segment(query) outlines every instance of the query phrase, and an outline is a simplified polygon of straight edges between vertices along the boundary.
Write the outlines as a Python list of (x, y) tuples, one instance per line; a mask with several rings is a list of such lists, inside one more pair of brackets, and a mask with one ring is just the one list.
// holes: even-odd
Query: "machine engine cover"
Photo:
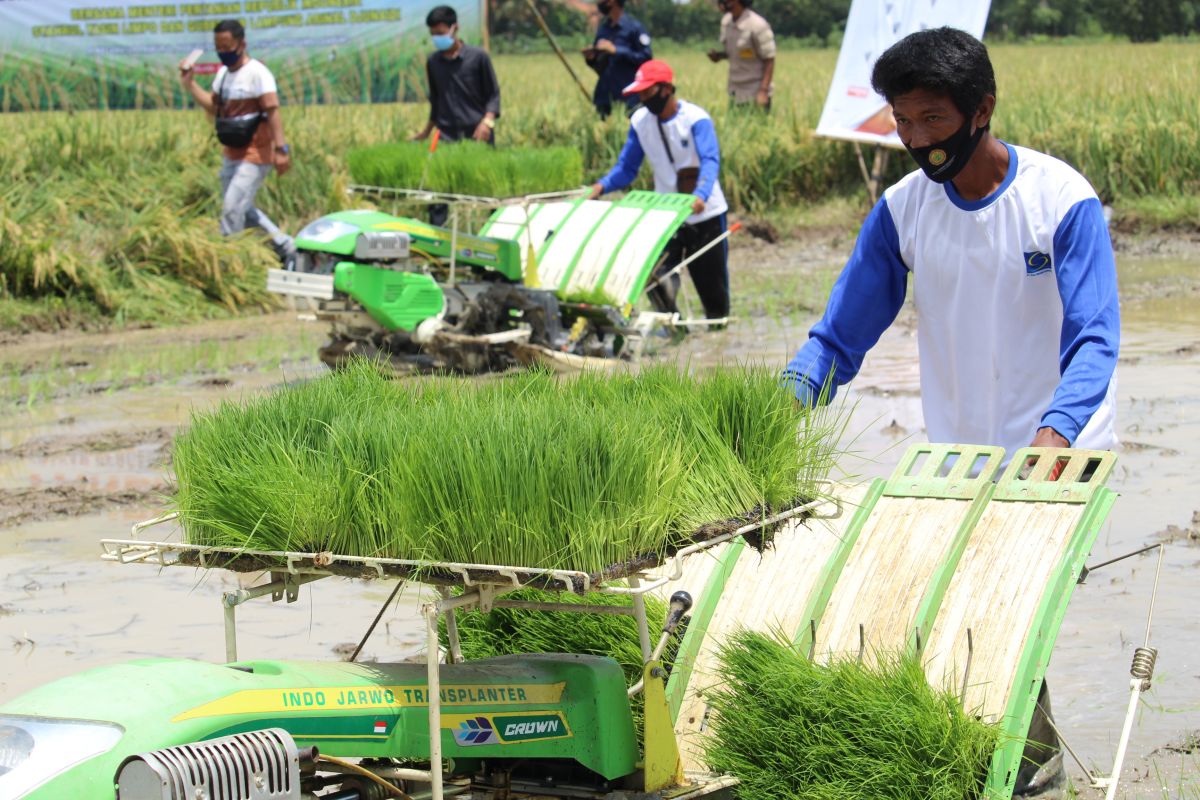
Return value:
[(402, 330), (408, 332), (414, 331), (420, 322), (441, 313), (444, 307), (443, 291), (434, 279), (422, 273), (399, 271), (373, 265), (342, 262), (335, 267), (334, 288), (348, 295), (364, 307), (367, 313), (388, 331)]
[(292, 737), (283, 729), (273, 728), (242, 733), (198, 743), (181, 745), (132, 756), (122, 762), (115, 776), (118, 800), (301, 800), (300, 761), (298, 749)]
[(408, 233), (400, 231), (365, 231), (357, 237), (355, 247), (354, 258), (365, 261), (391, 261), (407, 259), (410, 253), (410, 237)]

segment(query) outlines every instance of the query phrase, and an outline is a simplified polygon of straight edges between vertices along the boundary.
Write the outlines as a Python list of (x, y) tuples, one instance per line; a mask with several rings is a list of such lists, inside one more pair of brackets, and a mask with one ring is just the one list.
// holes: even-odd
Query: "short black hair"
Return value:
[(430, 28), (440, 24), (444, 24), (450, 26), (457, 24), (457, 15), (455, 10), (451, 6), (442, 5), (433, 8), (428, 14), (426, 18), (426, 26)]
[(225, 33), (231, 34), (235, 41), (244, 41), (245, 37), (245, 31), (243, 26), (237, 19), (228, 19), (218, 22), (214, 29), (214, 34)]
[(871, 80), (873, 88), (891, 104), (895, 98), (917, 89), (948, 95), (958, 110), (969, 118), (976, 112), (987, 94), (996, 95), (994, 71), (985, 45), (969, 33), (949, 27), (941, 27), (912, 33), (887, 49), (874, 64)]

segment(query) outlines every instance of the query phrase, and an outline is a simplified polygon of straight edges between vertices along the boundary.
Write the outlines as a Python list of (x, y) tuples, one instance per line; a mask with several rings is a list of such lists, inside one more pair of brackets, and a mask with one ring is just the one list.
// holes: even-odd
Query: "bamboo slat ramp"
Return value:
[(725, 546), (715, 563), (686, 565), (683, 582), (671, 585), (691, 591), (696, 601), (668, 686), (668, 700), (676, 717), (676, 728), (685, 769), (704, 769), (699, 744), (706, 725), (707, 705), (703, 692), (721, 680), (715, 664), (718, 649), (725, 636), (743, 627), (766, 632), (794, 630), (803, 623), (808, 587), (816, 583), (830, 554), (841, 544), (850, 521), (863, 502), (868, 487), (840, 487), (836, 498), (843, 512), (834, 519), (812, 519), (803, 524), (791, 524), (776, 533), (772, 545), (761, 553), (739, 541)]
[(822, 659), (911, 652), (921, 655), (931, 684), (962, 696), (966, 707), (1002, 727), (1005, 735), (993, 758), (985, 796), (1009, 799), (1026, 732), (1063, 615), (1090, 548), (1116, 496), (1105, 484), (1116, 458), (1111, 452), (1026, 448), (1018, 451), (998, 479), (1005, 452), (997, 447), (913, 445), (888, 480), (837, 490), (845, 511), (838, 519), (788, 526), (762, 556), (741, 542), (730, 543), (716, 556), (685, 565), (684, 581), (671, 586), (690, 590), (697, 601), (667, 690), (686, 768), (704, 768), (701, 749), (708, 713), (704, 692), (718, 681), (716, 653), (727, 636), (741, 627), (791, 637), (800, 652)]

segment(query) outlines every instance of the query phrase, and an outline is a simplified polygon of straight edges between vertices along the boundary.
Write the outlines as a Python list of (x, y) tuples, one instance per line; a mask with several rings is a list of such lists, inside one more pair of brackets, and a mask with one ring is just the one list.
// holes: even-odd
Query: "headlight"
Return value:
[(348, 234), (358, 234), (361, 228), (342, 221), (323, 218), (310, 223), (298, 233), (296, 238), (302, 240), (308, 240), (319, 243), (328, 243)]
[(0, 798), (20, 798), (76, 764), (107, 752), (113, 748), (125, 732), (119, 725), (103, 722), (0, 715)]

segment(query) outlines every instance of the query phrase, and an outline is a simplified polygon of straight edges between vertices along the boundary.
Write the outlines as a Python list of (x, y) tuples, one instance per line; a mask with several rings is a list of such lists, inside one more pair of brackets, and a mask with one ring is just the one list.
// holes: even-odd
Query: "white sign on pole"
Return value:
[(909, 34), (924, 29), (945, 26), (957, 28), (982, 39), (991, 0), (852, 0), (846, 28), (833, 79), (816, 132), (820, 136), (901, 148), (888, 102), (871, 88), (870, 76), (875, 62), (887, 48)]

